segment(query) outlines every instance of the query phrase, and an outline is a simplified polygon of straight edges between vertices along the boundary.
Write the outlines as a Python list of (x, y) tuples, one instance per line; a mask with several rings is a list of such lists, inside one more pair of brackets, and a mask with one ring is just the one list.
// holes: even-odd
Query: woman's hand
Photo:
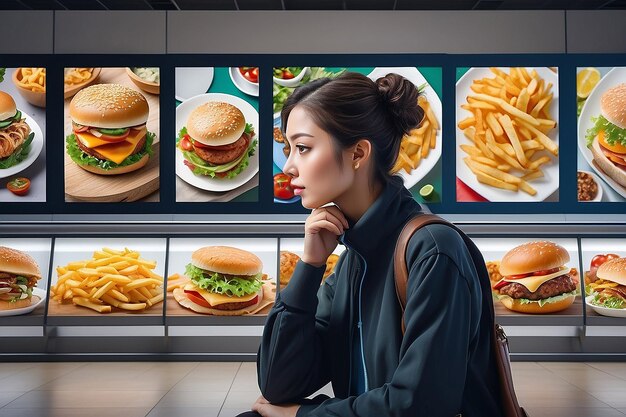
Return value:
[(319, 267), (325, 264), (327, 259), (336, 247), (338, 243), (337, 236), (343, 234), (345, 229), (349, 227), (348, 221), (338, 207), (334, 206), (328, 206), (315, 209), (307, 219), (305, 225), (305, 229), (304, 252), (302, 258), (303, 261), (311, 265)]
[(252, 407), (252, 410), (260, 414), (264, 417), (295, 417), (298, 410), (300, 406), (295, 404), (279, 405), (273, 405), (268, 402), (263, 396), (260, 396)]

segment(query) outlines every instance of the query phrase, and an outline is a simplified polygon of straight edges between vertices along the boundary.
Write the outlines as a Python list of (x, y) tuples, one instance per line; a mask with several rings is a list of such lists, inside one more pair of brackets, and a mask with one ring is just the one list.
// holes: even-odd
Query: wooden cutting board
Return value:
[[(65, 189), (66, 201), (106, 202), (137, 201), (151, 194), (159, 189), (159, 173), (160, 169), (159, 162), (159, 96), (147, 93), (135, 86), (126, 73), (125, 68), (103, 68), (97, 83), (113, 83), (125, 85), (142, 93), (149, 103), (149, 117), (147, 121), (147, 129), (156, 135), (153, 144), (153, 153), (148, 164), (140, 169), (126, 174), (108, 176), (94, 174), (80, 168), (64, 151), (65, 179)], [(66, 99), (64, 104), (65, 112), (65, 136), (71, 135), (71, 120), (69, 116), (69, 105), (72, 99)], [(65, 139), (63, 145), (65, 150)]]

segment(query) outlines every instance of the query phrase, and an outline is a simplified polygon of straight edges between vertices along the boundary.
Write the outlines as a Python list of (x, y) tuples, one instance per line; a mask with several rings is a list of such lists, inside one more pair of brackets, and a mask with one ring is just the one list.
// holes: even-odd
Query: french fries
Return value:
[(46, 68), (18, 68), (16, 76), (17, 82), (19, 86), (34, 92), (46, 92)]
[(528, 182), (544, 177), (544, 173), (540, 168), (552, 162), (558, 155), (558, 146), (547, 134), (556, 127), (556, 122), (547, 111), (554, 96), (551, 83), (546, 83), (535, 70), (529, 72), (526, 68), (510, 68), (508, 73), (497, 68), (490, 68), (493, 78), (488, 77), (474, 80), (470, 87), (471, 91), (461, 108), (469, 113), (457, 125), (469, 142), (460, 144), (461, 149), (467, 156), (463, 160), (476, 177), (479, 182), (493, 187), (517, 192), (521, 191), (533, 196), (538, 193)]
[(146, 309), (163, 301), (163, 277), (153, 272), (156, 267), (156, 262), (142, 259), (139, 253), (128, 249), (118, 250), (104, 248), (100, 251), (94, 252), (92, 260), (72, 262), (62, 267), (57, 267), (58, 280), (56, 284), (51, 287), (51, 298), (59, 303), (66, 304), (72, 303), (79, 306), (89, 308), (100, 313), (111, 313), (113, 307), (129, 311), (138, 311)]
[(425, 116), (420, 126), (412, 130), (406, 135), (402, 139), (399, 155), (393, 168), (391, 173), (396, 173), (403, 169), (408, 174), (419, 166), (422, 160), (428, 157), (430, 150), (435, 148), (437, 132), (441, 129), (440, 123), (437, 119), (429, 103), (424, 95), (419, 95), (418, 104), (424, 111)]
[(64, 83), (66, 87), (68, 87), (76, 84), (80, 84), (86, 81), (92, 77), (93, 68), (65, 68), (64, 79)]

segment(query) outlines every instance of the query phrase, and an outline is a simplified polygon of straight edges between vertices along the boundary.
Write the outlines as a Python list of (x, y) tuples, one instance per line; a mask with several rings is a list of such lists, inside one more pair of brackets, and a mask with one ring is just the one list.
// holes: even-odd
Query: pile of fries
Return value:
[(110, 313), (114, 307), (130, 311), (138, 311), (143, 310), (163, 301), (163, 277), (153, 272), (156, 267), (156, 262), (142, 259), (139, 252), (133, 251), (126, 248), (120, 251), (104, 247), (101, 251), (95, 251), (91, 260), (72, 262), (63, 267), (57, 267), (58, 281), (51, 289), (52, 299), (60, 303), (71, 303), (92, 309), (100, 313)]
[[(467, 97), (467, 102), (460, 107), (473, 114), (458, 123), (458, 127), (472, 144), (461, 144), (461, 148), (468, 156), (463, 159), (465, 163), (481, 183), (498, 188), (517, 192), (521, 190), (533, 196), (538, 192), (527, 182), (544, 176), (541, 166), (552, 161), (551, 156), (558, 157), (558, 146), (547, 134), (556, 127), (556, 122), (548, 112), (553, 96), (551, 83), (546, 84), (534, 69), (530, 73), (524, 68), (511, 68), (508, 74), (498, 68), (489, 68), (496, 77), (474, 80), (471, 86), (473, 93)], [(535, 153), (544, 150), (549, 151), (541, 156), (534, 157)]]
[(71, 86), (76, 84), (80, 84), (90, 79), (92, 75), (93, 68), (65, 68), (64, 79), (64, 84), (67, 86)]
[(404, 169), (407, 174), (418, 167), (422, 159), (427, 158), (431, 149), (435, 149), (437, 132), (439, 131), (440, 125), (429, 103), (424, 95), (420, 95), (418, 99), (418, 105), (424, 110), (425, 116), (420, 126), (410, 131), (409, 134), (403, 136), (400, 151), (397, 159), (392, 171), (392, 174)]
[(18, 68), (16, 76), (17, 84), (21, 87), (29, 90), (35, 92), (46, 92), (46, 68)]

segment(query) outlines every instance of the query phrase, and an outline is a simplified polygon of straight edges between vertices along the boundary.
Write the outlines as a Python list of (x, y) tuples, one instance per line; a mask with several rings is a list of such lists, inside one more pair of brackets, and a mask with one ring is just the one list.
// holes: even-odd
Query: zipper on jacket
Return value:
[(360, 277), (359, 291), (358, 304), (358, 321), (357, 326), (359, 331), (359, 335), (361, 356), (361, 362), (363, 367), (365, 384), (365, 392), (369, 391), (369, 387), (367, 370), (364, 353), (363, 334), (362, 311), (362, 288), (364, 280), (367, 270), (367, 263), (361, 254), (355, 250), (346, 242), (342, 239), (344, 245), (356, 253), (362, 261), (364, 266), (363, 272)]

